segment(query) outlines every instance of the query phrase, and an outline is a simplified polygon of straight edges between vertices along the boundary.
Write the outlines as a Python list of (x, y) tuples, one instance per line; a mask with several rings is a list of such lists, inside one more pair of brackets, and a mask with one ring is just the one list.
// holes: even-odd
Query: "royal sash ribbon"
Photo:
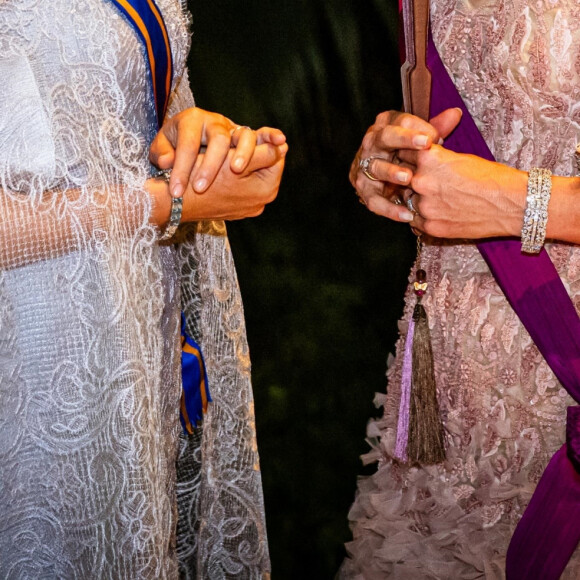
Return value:
[[(512, 239), (493, 239), (480, 242), (477, 246), (506, 297), (561, 384), (576, 401), (580, 401), (580, 318), (545, 248), (537, 255), (522, 254), (520, 241)], [(514, 534), (507, 555), (506, 571), (508, 580), (558, 580), (580, 539), (580, 476), (574, 467), (580, 465), (580, 407), (569, 407), (568, 412), (567, 444), (556, 453), (548, 465)], [(432, 74), (431, 118), (449, 107), (460, 107), (464, 114), (458, 127), (445, 141), (445, 147), (453, 151), (472, 154), (494, 161), (493, 156), (466, 107), (438, 54), (430, 33), (426, 62)]]
[[(173, 68), (171, 48), (167, 29), (160, 10), (154, 0), (110, 0), (120, 11), (134, 30), (144, 46), (155, 107), (157, 126), (161, 127), (167, 110), (173, 77)], [(182, 312), (181, 319), (182, 371), (182, 392), (180, 408), (181, 422), (184, 430), (191, 434), (207, 410), (208, 402), (211, 402), (204, 359), (200, 347), (186, 332), (185, 316)]]
[(171, 49), (167, 29), (161, 13), (154, 0), (110, 0), (125, 17), (140, 39), (146, 51), (146, 58), (155, 106), (158, 128), (162, 125), (167, 110), (173, 75), (173, 65)]
[(201, 421), (211, 399), (208, 386), (208, 381), (204, 359), (199, 345), (185, 333), (185, 317), (182, 312), (181, 329), (182, 353), (182, 374), (183, 392), (181, 400), (181, 422), (185, 431), (191, 434), (196, 425)]

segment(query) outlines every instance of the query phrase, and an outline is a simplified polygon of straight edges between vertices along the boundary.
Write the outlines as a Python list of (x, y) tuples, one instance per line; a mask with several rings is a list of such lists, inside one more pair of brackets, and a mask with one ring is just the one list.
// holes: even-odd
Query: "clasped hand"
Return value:
[[(184, 196), (183, 222), (201, 219), (240, 219), (260, 214), (266, 205), (276, 197), (284, 165), (285, 156), (288, 148), (284, 134), (277, 129), (265, 127), (255, 130), (238, 125), (222, 115), (197, 108), (190, 108), (167, 120), (152, 143), (150, 150), (150, 161), (160, 169), (172, 169), (168, 190), (174, 198)], [(154, 207), (157, 215), (151, 218), (160, 226), (166, 217), (163, 212), (169, 213), (169, 200), (160, 198), (159, 189), (151, 184), (147, 188), (155, 198)]]
[[(350, 179), (362, 201), (373, 212), (396, 221), (409, 222), (412, 227), (431, 236), (447, 238), (480, 238), (518, 235), (521, 226), (526, 193), (527, 173), (475, 156), (452, 152), (443, 146), (444, 140), (455, 128), (461, 120), (461, 110), (449, 109), (427, 122), (408, 114), (392, 111), (381, 113), (367, 132), (351, 166)], [(373, 180), (361, 170), (360, 161), (371, 157), (367, 170)]]

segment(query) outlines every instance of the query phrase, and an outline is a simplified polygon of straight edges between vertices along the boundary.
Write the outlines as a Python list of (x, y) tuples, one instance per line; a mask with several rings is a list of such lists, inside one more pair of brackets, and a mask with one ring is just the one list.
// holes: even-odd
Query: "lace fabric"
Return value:
[[(199, 224), (188, 227), (178, 247), (159, 247), (155, 230), (149, 224), (150, 201), (142, 187), (149, 174), (148, 145), (156, 127), (141, 46), (119, 13), (104, 0), (8, 0), (0, 3), (0, 270), (0, 578), (175, 578), (180, 575), (203, 578), (259, 578), (268, 574), (269, 567), (242, 306), (224, 224)], [(186, 487), (194, 491), (180, 507), (179, 541), (177, 537), (176, 462), (178, 456), (180, 376), (178, 326), (182, 307), (205, 351), (215, 403), (198, 438), (200, 450), (183, 445), (180, 451), (179, 497)], [(169, 114), (194, 104), (184, 67), (190, 39), (189, 20), (179, 0), (158, 0), (169, 30), (176, 73)], [(194, 543), (197, 557), (178, 560)], [(197, 461), (201, 467), (188, 471), (183, 465)]]
[[(345, 578), (504, 578), (505, 553), (511, 536), (550, 457), (564, 442), (566, 407), (573, 403), (551, 372), (497, 286), (475, 246), (467, 241), (430, 243), (425, 247), (422, 263), (431, 285), (424, 303), (430, 319), (439, 399), (447, 433), (447, 461), (438, 467), (409, 468), (392, 461), (396, 428), (405, 332), (412, 310), (413, 294), (408, 292), (396, 359), (389, 369), (387, 394), (379, 396), (376, 403), (384, 406), (384, 417), (369, 424), (368, 435), (373, 449), (364, 460), (380, 462), (376, 474), (359, 482), (357, 497), (349, 515), (354, 540), (346, 546), (349, 556), (339, 573)], [(493, 153), (499, 161), (526, 170), (533, 166), (550, 168), (556, 175), (574, 174), (574, 149), (580, 133), (577, 92), (580, 76), (580, 34), (573, 24), (579, 15), (577, 2), (566, 0), (532, 4), (515, 0), (472, 2), (445, 0), (431, 4), (434, 38), (444, 62)], [(578, 247), (550, 243), (548, 250), (576, 305), (579, 300)], [(580, 574), (580, 558), (577, 553), (568, 565), (564, 578), (577, 578)]]

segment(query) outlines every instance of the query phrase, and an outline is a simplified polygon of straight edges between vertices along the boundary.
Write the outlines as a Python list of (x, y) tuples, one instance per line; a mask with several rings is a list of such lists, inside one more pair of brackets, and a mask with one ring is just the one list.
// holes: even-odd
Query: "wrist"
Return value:
[(500, 207), (500, 218), (502, 221), (501, 230), (505, 236), (512, 237), (520, 237), (525, 213), (528, 184), (528, 174), (527, 172), (510, 168), (510, 172), (509, 179), (505, 179), (502, 184), (502, 187), (506, 187), (508, 193), (504, 195), (505, 203), (503, 207)]
[(171, 197), (168, 184), (164, 180), (153, 178), (149, 178), (145, 184), (145, 189), (149, 194), (151, 198), (151, 210), (149, 222), (161, 230), (165, 229), (169, 221), (171, 210), (172, 197)]
[(580, 217), (577, 207), (577, 203), (580, 193), (580, 178), (576, 177), (572, 177), (552, 176), (552, 194), (548, 208), (548, 219), (546, 235), (547, 239), (554, 239), (577, 242), (580, 229)]

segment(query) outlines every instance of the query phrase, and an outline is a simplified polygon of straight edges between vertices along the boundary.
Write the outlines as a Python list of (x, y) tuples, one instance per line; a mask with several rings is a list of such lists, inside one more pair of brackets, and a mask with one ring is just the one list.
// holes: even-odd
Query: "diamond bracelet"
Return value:
[(528, 185), (525, 211), (521, 235), (522, 246), (521, 251), (527, 253), (536, 254), (540, 252), (544, 244), (546, 235), (546, 228), (548, 217), (548, 205), (551, 193), (552, 182), (551, 178), (552, 174), (550, 170), (539, 168), (533, 168), (529, 170), (528, 179)]

